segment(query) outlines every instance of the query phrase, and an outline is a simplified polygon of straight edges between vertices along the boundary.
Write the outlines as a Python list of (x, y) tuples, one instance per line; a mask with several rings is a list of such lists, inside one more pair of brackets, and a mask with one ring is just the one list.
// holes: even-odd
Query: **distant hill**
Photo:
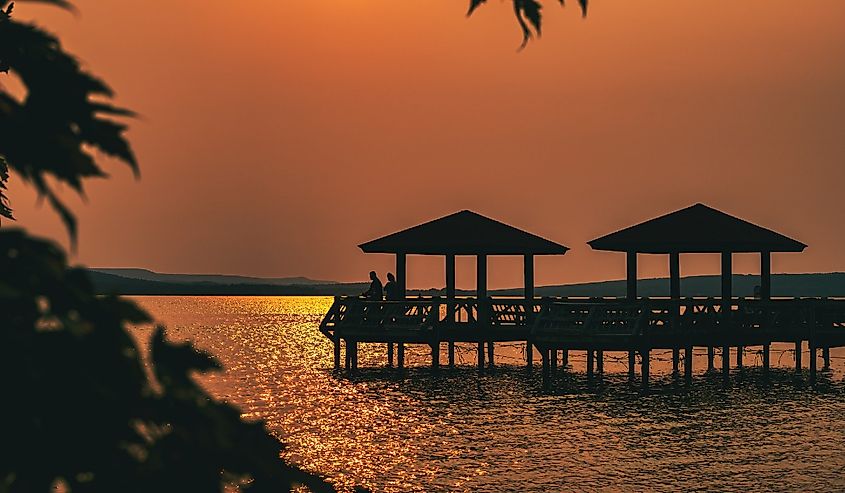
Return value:
[(202, 274), (179, 274), (161, 273), (139, 268), (92, 268), (93, 271), (131, 279), (171, 283), (205, 283), (231, 285), (236, 284), (289, 285), (303, 285), (336, 284), (332, 281), (313, 280), (303, 277), (264, 278), (230, 275)]
[[(845, 273), (808, 273), (804, 274), (772, 274), (772, 296), (779, 297), (845, 297)], [(539, 287), (535, 288), (535, 295), (540, 296), (584, 296), (597, 297), (602, 296), (617, 297), (626, 296), (626, 280), (614, 280), (599, 282)], [(683, 277), (681, 281), (681, 296), (719, 296), (721, 287), (720, 275)], [(668, 277), (638, 280), (638, 292), (639, 296), (654, 297), (669, 296), (669, 282)], [(759, 276), (738, 274), (732, 278), (732, 289), (734, 296), (753, 296), (755, 286), (760, 285)], [(493, 290), (491, 294), (503, 296), (522, 294), (522, 289)]]
[(145, 295), (251, 295), (255, 296), (266, 295), (356, 295), (366, 290), (369, 284), (361, 283), (339, 283), (324, 281), (316, 281), (305, 278), (255, 278), (240, 276), (194, 275), (186, 274), (162, 274), (140, 269), (89, 269), (88, 274), (98, 294)]
[[(316, 281), (305, 278), (255, 278), (240, 276), (225, 276), (178, 274), (161, 274), (141, 269), (90, 269), (89, 275), (98, 293), (138, 295), (357, 295), (366, 290), (369, 283), (340, 283), (325, 281)], [(794, 297), (845, 297), (845, 273), (810, 273), (806, 274), (773, 274), (772, 279), (772, 295)], [(534, 289), (537, 296), (608, 297), (621, 297), (625, 295), (626, 283), (623, 279), (598, 282), (538, 287)], [(681, 279), (682, 296), (718, 296), (720, 291), (720, 276), (692, 276)], [(638, 291), (641, 296), (668, 296), (669, 284), (667, 277), (639, 280)], [(756, 275), (738, 275), (733, 275), (733, 293), (737, 296), (752, 296), (759, 279)], [(522, 288), (491, 290), (494, 296), (521, 296)], [(440, 289), (409, 290), (409, 295), (445, 295), (444, 290)], [(458, 295), (473, 295), (473, 291), (457, 290)]]

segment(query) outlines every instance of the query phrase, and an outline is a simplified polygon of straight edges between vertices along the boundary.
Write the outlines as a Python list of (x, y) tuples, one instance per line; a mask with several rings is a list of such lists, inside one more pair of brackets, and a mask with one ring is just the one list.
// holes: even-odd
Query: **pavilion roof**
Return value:
[(518, 255), (531, 254), (544, 255), (565, 254), (567, 247), (468, 210), (464, 210), (358, 245), (365, 253), (397, 253), (435, 255), (453, 254), (458, 255)]
[(699, 203), (689, 207), (652, 219), (593, 240), (588, 243), (594, 250), (603, 250), (660, 254), (674, 252), (687, 253), (752, 252), (800, 252), (807, 248), (805, 244), (773, 231), (751, 223)]

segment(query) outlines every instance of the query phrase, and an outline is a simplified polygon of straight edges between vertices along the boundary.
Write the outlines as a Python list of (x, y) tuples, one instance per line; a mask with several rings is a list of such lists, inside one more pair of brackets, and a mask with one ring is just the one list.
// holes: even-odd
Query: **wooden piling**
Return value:
[(437, 370), (440, 366), (440, 341), (433, 343), (432, 342), (431, 347), (432, 365), (432, 369)]
[(404, 369), (405, 361), (405, 347), (404, 343), (399, 342), (401, 343), (397, 343), (397, 366), (400, 370)]
[(715, 350), (713, 346), (708, 346), (707, 351), (707, 371), (710, 372), (714, 371), (715, 367), (714, 364), (715, 354)]
[(352, 351), (351, 352), (352, 356), (351, 357), (351, 370), (358, 370), (358, 345), (357, 341), (352, 341), (351, 346)]
[(454, 368), (455, 366), (455, 345), (454, 341), (449, 341), (448, 344), (448, 364), (450, 368)]
[(830, 369), (830, 347), (825, 345), (822, 349), (823, 361), (823, 369), (826, 370)]
[(387, 366), (392, 368), (394, 365), (394, 345), (392, 342), (388, 342), (387, 345), (387, 360), (388, 358)]
[(795, 366), (796, 372), (800, 372), (802, 368), (802, 341), (795, 341)]
[(690, 383), (692, 379), (693, 369), (693, 346), (689, 346), (685, 348), (684, 355), (684, 375), (686, 383)]
[(550, 366), (552, 370), (556, 369), (558, 365), (558, 350), (553, 348), (550, 352), (551, 356), (550, 357)]
[(764, 372), (768, 373), (770, 366), (770, 344), (767, 343), (763, 345), (762, 354), (763, 368)]
[(722, 375), (724, 380), (728, 380), (730, 373), (730, 346), (723, 346), (722, 351)]
[(815, 385), (816, 381), (817, 365), (817, 359), (818, 353), (813, 339), (809, 337), (808, 343), (810, 356), (809, 357), (809, 376), (811, 385)]
[(743, 346), (737, 346), (736, 365), (738, 369), (741, 369), (743, 365), (743, 354), (744, 350)]
[(592, 378), (594, 371), (594, 351), (590, 348), (587, 352), (587, 358), (586, 369), (588, 378)]
[(489, 368), (493, 368), (495, 364), (494, 357), (494, 341), (487, 341), (488, 365)]
[(347, 371), (351, 369), (352, 365), (352, 358), (351, 343), (347, 338), (344, 342), (345, 350), (344, 367)]
[(482, 342), (478, 342), (477, 349), (477, 358), (478, 368), (479, 370), (484, 369), (485, 360), (484, 353), (484, 343)]
[(636, 355), (635, 351), (628, 351), (628, 377), (631, 382), (635, 379), (635, 373)]
[(677, 376), (679, 374), (680, 360), (680, 349), (676, 347), (677, 348), (673, 348), (672, 353), (673, 376)]
[(341, 345), (339, 336), (333, 339), (334, 359), (334, 370), (340, 370), (341, 350)]
[(528, 370), (531, 371), (533, 367), (533, 357), (534, 349), (533, 342), (529, 341), (526, 341), (526, 347), (525, 351), (526, 363)]
[(642, 380), (641, 384), (644, 389), (649, 387), (649, 382), (650, 360), (650, 349), (642, 349), (641, 352), (641, 370)]
[(550, 352), (546, 349), (541, 350), (542, 370), (542, 380), (544, 389), (548, 389), (549, 387), (550, 370), (549, 353)]
[(601, 376), (603, 375), (603, 367), (604, 369), (603, 360), (603, 351), (601, 350), (597, 350), (596, 353), (596, 369), (597, 373)]
[(560, 352), (562, 352), (561, 361), (561, 366), (566, 367), (569, 365), (569, 353), (568, 349), (564, 349)]

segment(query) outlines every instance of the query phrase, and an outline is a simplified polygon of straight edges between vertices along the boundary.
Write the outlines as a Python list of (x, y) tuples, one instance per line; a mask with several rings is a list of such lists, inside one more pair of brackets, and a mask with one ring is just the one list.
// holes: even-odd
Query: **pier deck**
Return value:
[[(493, 299), (459, 298), (452, 300), (437, 297), (378, 302), (349, 297), (337, 297), (319, 328), (335, 345), (335, 368), (341, 367), (341, 342), (346, 348), (345, 366), (349, 369), (357, 368), (357, 343), (387, 343), (387, 365), (392, 366), (395, 344), (400, 368), (404, 366), (404, 347), (408, 344), (424, 344), (431, 347), (432, 367), (440, 367), (440, 343), (449, 343), (449, 366), (454, 365), (454, 343), (478, 343), (478, 367), (484, 367), (486, 343), (488, 362), (492, 362), (494, 342), (525, 342), (533, 350), (526, 351), (527, 365), (533, 367), (534, 349), (541, 355), (544, 378), (557, 360), (558, 351), (583, 350), (588, 352), (588, 375), (593, 376), (593, 360), (600, 374), (604, 351), (623, 351), (629, 354), (629, 373), (633, 376), (635, 354), (641, 355), (643, 385), (648, 383), (649, 350), (674, 350), (674, 370), (678, 372), (681, 361), (680, 352), (684, 351), (684, 374), (691, 378), (693, 347), (710, 348), (709, 369), (713, 366), (713, 348), (762, 346), (764, 368), (768, 369), (770, 343), (807, 343), (811, 351), (821, 349), (827, 366), (830, 347), (845, 346), (845, 300), (817, 299), (780, 299), (766, 300), (739, 298), (732, 299), (729, 306), (720, 298), (644, 299), (629, 301), (624, 299), (590, 298)], [(815, 379), (815, 358), (810, 357), (811, 379)], [(723, 357), (723, 371), (727, 374), (729, 361)], [(800, 353), (795, 366), (801, 366)]]

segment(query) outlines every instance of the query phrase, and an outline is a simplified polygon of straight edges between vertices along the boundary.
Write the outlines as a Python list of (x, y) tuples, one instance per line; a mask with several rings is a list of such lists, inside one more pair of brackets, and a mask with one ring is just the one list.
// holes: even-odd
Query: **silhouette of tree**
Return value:
[[(221, 491), (229, 484), (246, 491), (288, 491), (301, 484), (313, 491), (334, 491), (327, 482), (280, 460), (283, 444), (267, 432), (262, 422), (244, 423), (237, 408), (211, 398), (193, 379), (193, 374), (220, 370), (219, 362), (188, 344), (171, 344), (159, 326), (152, 339), (148, 367), (144, 368), (141, 349), (128, 331), (129, 325), (150, 322), (150, 317), (134, 303), (115, 297), (97, 297), (84, 270), (69, 267), (62, 249), (50, 242), (30, 237), (21, 230), (3, 228), (0, 232), (0, 386), (4, 395), (0, 423), (0, 492), (51, 492), (57, 486), (73, 492), (154, 491)], [(82, 70), (76, 60), (62, 49), (58, 39), (33, 25), (12, 19), (13, 3), (0, 0), (0, 72), (13, 72), (22, 80), (27, 93), (17, 99), (0, 87), (0, 216), (12, 218), (4, 190), (10, 168), (33, 185), (61, 216), (75, 242), (75, 218), (54, 193), (50, 181), (68, 184), (81, 195), (85, 178), (105, 176), (93, 157), (96, 150), (121, 160), (137, 172), (137, 163), (124, 134), (127, 126), (108, 118), (131, 116), (131, 112), (111, 105), (112, 92), (103, 82)], [(64, 0), (40, 0), (64, 8), (71, 8)]]
[[(523, 37), (521, 48), (524, 48), (535, 32), (538, 37), (541, 35), (542, 19), (541, 11), (542, 9), (542, 3), (536, 0), (512, 0), (513, 7), (515, 16), (522, 31)], [(480, 6), (488, 1), (486, 0), (470, 0), (469, 8), (467, 14), (469, 17)], [(583, 17), (587, 15), (588, 0), (578, 0)], [(563, 7), (565, 0), (557, 0)]]

